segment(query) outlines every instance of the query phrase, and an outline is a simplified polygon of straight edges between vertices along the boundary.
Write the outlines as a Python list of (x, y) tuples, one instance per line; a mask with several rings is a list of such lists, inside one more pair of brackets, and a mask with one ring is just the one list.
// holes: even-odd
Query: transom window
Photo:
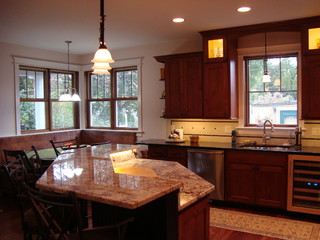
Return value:
[(75, 88), (76, 76), (75, 72), (67, 73), (63, 71), (25, 67), (20, 67), (19, 72), (20, 119), (20, 128), (22, 133), (40, 131), (44, 131), (68, 129), (78, 128), (78, 104), (74, 102), (59, 102), (58, 99), (61, 94), (65, 93), (66, 89), (71, 87)]
[(96, 75), (88, 72), (88, 127), (93, 128), (127, 129), (138, 129), (138, 73), (136, 67), (132, 67), (128, 68), (119, 68), (111, 70), (110, 74), (102, 75)]
[(268, 74), (271, 76), (271, 83), (262, 83), (262, 77), (264, 73), (263, 57), (245, 57), (246, 67), (247, 99), (247, 112), (246, 125), (262, 125), (265, 120), (271, 120), (274, 124), (286, 126), (297, 125), (298, 116), (297, 99), (298, 98), (297, 89), (298, 84), (297, 77), (297, 54), (290, 55), (269, 57), (268, 56), (267, 63)]

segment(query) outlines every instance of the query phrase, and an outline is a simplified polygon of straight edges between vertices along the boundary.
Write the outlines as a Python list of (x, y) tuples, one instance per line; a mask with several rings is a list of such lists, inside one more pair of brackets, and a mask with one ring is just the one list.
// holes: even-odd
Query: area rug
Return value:
[(312, 223), (301, 221), (280, 218), (240, 212), (215, 208), (210, 208), (210, 225), (216, 227), (255, 234), (283, 239), (292, 240), (320, 240), (320, 224)]

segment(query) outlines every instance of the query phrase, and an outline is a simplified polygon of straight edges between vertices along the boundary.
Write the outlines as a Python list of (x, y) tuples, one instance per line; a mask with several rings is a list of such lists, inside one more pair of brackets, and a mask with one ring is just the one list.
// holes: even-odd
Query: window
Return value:
[(88, 73), (88, 125), (89, 128), (98, 128), (121, 129), (138, 129), (138, 73), (136, 67), (131, 67), (129, 68), (116, 68), (111, 70), (110, 74), (106, 75), (97, 75), (90, 73)]
[(22, 133), (38, 131), (45, 131), (66, 129), (70, 129), (78, 127), (77, 113), (78, 104), (73, 102), (59, 102), (58, 99), (61, 94), (65, 92), (67, 88), (75, 87), (76, 77), (76, 73), (67, 73), (62, 71), (27, 67), (19, 67), (19, 82), (20, 112), (20, 128)]
[(271, 83), (262, 83), (263, 69), (263, 57), (245, 57), (246, 67), (247, 99), (247, 114), (246, 125), (261, 125), (267, 119), (271, 120), (274, 124), (279, 125), (287, 126), (297, 125), (297, 96), (297, 54), (293, 55), (268, 57), (267, 66), (268, 72), (271, 77)]

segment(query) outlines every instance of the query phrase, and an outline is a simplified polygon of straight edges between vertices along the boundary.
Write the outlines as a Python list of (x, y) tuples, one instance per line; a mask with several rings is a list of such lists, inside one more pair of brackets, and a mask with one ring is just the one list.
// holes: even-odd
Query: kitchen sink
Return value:
[(242, 145), (238, 147), (241, 148), (245, 149), (262, 150), (288, 150), (292, 149), (292, 146), (288, 145), (290, 146), (280, 145)]

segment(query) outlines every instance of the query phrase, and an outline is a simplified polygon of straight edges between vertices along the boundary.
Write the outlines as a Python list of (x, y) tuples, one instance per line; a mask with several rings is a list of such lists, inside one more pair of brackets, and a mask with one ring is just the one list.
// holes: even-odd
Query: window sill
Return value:
[[(250, 131), (263, 130), (263, 126), (259, 127), (237, 127), (236, 130), (246, 130)], [(296, 127), (274, 127), (275, 131), (279, 130), (280, 131), (291, 131), (295, 130)], [(266, 129), (270, 129), (270, 125), (268, 125), (267, 124)]]
[(90, 128), (86, 128), (82, 130), (91, 131), (96, 131), (111, 132), (130, 132), (139, 134), (143, 134), (144, 132), (140, 130), (134, 130), (118, 129), (100, 129)]

